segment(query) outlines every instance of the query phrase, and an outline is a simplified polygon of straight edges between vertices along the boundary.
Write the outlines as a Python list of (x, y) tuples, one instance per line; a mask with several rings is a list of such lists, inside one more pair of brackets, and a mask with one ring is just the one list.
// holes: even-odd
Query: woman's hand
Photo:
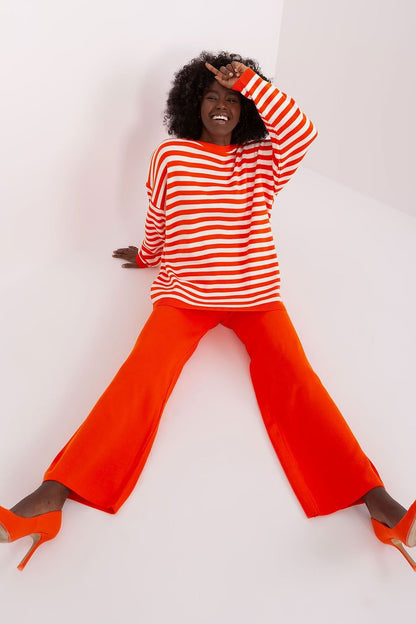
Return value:
[(121, 268), (140, 268), (136, 262), (136, 256), (138, 252), (138, 248), (133, 246), (129, 246), (128, 248), (121, 248), (114, 251), (112, 257), (119, 258), (128, 262), (127, 264), (123, 264)]
[(240, 76), (242, 75), (247, 68), (243, 63), (234, 61), (226, 66), (221, 66), (219, 70), (213, 67), (210, 63), (206, 62), (205, 65), (214, 75), (215, 78), (223, 87), (231, 89)]

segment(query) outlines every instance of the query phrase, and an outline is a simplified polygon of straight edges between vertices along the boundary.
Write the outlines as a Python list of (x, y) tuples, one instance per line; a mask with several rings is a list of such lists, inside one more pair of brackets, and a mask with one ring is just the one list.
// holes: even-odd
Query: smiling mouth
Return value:
[(219, 123), (223, 123), (221, 124), (228, 122), (229, 120), (228, 116), (224, 115), (215, 115), (213, 116), (212, 117), (213, 121), (217, 121)]

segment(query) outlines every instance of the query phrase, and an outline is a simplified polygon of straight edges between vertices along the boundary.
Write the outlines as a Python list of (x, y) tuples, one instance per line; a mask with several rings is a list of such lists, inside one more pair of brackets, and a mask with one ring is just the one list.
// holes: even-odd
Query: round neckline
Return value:
[(197, 140), (191, 140), (191, 142), (196, 144), (202, 147), (206, 151), (219, 154), (228, 154), (236, 150), (239, 144), (219, 145), (203, 141)]

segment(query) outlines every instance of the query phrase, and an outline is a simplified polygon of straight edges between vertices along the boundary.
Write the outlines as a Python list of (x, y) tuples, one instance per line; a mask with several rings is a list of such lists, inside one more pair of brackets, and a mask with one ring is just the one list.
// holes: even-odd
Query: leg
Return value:
[(293, 488), (308, 517), (330, 513), (359, 502), (363, 502), (363, 497), (368, 493), (367, 501), (374, 513), (392, 514), (395, 522), (402, 511), (381, 495), (380, 491), (384, 491), (383, 484), (375, 468), (365, 455), (339, 411), (308, 362), (295, 331), (283, 306), (282, 309), (268, 312), (236, 313), (230, 316), (225, 323), (233, 329), (244, 343), (251, 358), (250, 369), (254, 387), (263, 419), (272, 443)]
[(389, 527), (395, 527), (398, 523), (406, 514), (407, 510), (391, 497), (383, 487), (375, 487), (363, 496), (363, 500), (367, 507), (371, 517)]
[(44, 481), (39, 488), (22, 500), (10, 510), (19, 516), (28, 518), (53, 511), (60, 511), (63, 507), (71, 491), (60, 483), (56, 481)]
[(142, 331), (132, 352), (85, 421), (51, 464), (46, 473), (44, 482), (40, 488), (13, 508), (14, 512), (28, 517), (54, 509), (61, 509), (67, 497), (114, 514), (130, 494), (143, 468), (156, 434), (163, 408), (186, 361), (192, 354), (202, 336), (219, 322), (220, 314), (212, 312), (182, 309), (159, 305), (154, 310)]

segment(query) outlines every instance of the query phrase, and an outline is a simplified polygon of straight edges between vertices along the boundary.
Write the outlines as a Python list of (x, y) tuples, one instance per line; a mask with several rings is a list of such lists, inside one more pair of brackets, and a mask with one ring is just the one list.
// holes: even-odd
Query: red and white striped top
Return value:
[(147, 184), (149, 205), (145, 226), (145, 238), (135, 260), (140, 267), (152, 267), (161, 263), (160, 271), (151, 288), (152, 303), (170, 303), (178, 307), (244, 310), (262, 310), (278, 307), (280, 279), (278, 262), (270, 224), (271, 209), (275, 196), (292, 176), (317, 133), (312, 123), (299, 109), (294, 101), (248, 68), (232, 87), (254, 102), (269, 132), (267, 140), (224, 146), (187, 139), (170, 139), (163, 141), (152, 156)]

